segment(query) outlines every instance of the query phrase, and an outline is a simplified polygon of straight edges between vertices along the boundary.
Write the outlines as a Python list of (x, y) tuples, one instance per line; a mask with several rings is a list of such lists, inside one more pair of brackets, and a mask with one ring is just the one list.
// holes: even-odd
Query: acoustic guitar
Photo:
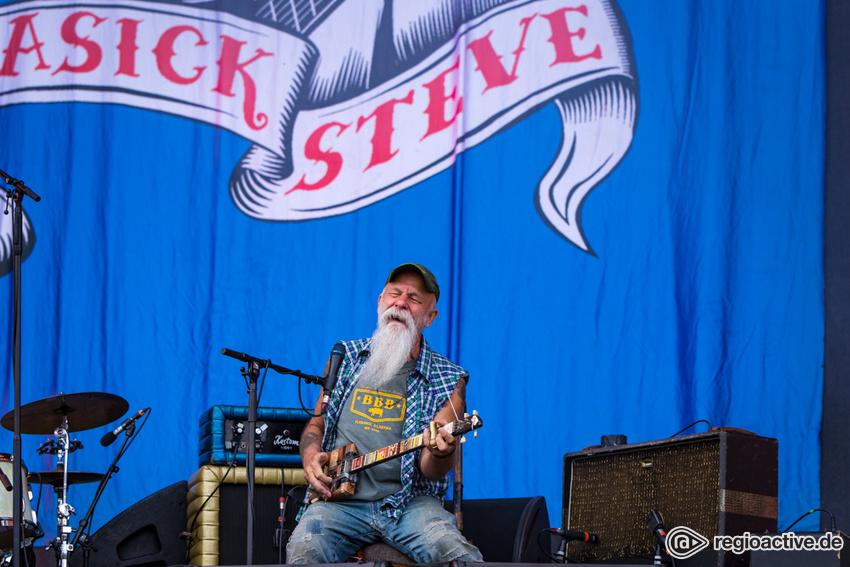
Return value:
[[(424, 432), (364, 455), (359, 455), (354, 444), (350, 444), (328, 453), (328, 463), (323, 467), (324, 473), (332, 479), (330, 487), (331, 496), (327, 497), (309, 487), (305, 500), (305, 506), (320, 500), (333, 501), (347, 499), (355, 493), (358, 473), (369, 468), (419, 449), (424, 445)], [(438, 429), (433, 422), (431, 424), (431, 438), (437, 437), (437, 430), (443, 431), (457, 437), (482, 427), (483, 423), (476, 411), (471, 416), (467, 414), (464, 418), (447, 424)]]

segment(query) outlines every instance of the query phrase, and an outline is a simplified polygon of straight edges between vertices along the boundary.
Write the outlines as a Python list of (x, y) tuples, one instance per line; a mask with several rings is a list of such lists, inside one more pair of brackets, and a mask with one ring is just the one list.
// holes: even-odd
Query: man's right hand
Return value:
[(329, 487), (332, 482), (331, 478), (324, 473), (324, 466), (328, 460), (328, 455), (324, 452), (315, 452), (307, 458), (303, 464), (304, 475), (311, 488), (315, 491), (327, 497), (331, 497), (331, 491)]

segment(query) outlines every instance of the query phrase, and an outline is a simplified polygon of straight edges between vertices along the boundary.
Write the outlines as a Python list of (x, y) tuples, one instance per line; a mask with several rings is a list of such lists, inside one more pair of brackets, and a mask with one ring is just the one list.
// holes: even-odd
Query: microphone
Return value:
[(337, 342), (333, 347), (330, 356), (330, 362), (327, 374), (324, 377), (324, 394), (321, 405), (321, 413), (324, 414), (327, 408), (330, 396), (336, 384), (340, 367), (345, 354), (344, 346), (341, 342)]
[(599, 540), (598, 536), (593, 534), (565, 529), (550, 528), (550, 531), (555, 534), (562, 536), (566, 540), (575, 540), (594, 544), (598, 544)]
[(264, 362), (254, 357), (244, 353), (225, 348), (221, 348), (221, 352), (223, 355), (231, 357), (246, 363), (257, 362)]
[(660, 513), (655, 510), (651, 510), (646, 518), (647, 526), (657, 539), (658, 545), (656, 549), (656, 555), (654, 559), (654, 564), (658, 565), (662, 564), (661, 553), (668, 553), (666, 543), (666, 531), (663, 524), (663, 519)]
[(119, 427), (103, 436), (100, 442), (102, 446), (106, 447), (112, 443), (121, 432), (126, 430), (130, 427), (147, 412), (151, 409), (149, 407), (141, 410), (123, 422)]

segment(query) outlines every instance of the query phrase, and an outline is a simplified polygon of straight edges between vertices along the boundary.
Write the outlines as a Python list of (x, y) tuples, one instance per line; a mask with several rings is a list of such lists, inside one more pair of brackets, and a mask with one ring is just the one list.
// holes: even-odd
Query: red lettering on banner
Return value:
[(342, 168), (343, 158), (340, 153), (332, 151), (323, 151), (320, 147), (320, 143), (323, 136), (329, 129), (335, 127), (339, 129), (336, 135), (338, 138), (350, 125), (337, 122), (330, 122), (316, 129), (309, 137), (305, 145), (304, 152), (305, 157), (315, 163), (325, 162), (327, 170), (325, 174), (317, 183), (306, 183), (306, 174), (302, 176), (301, 180), (291, 189), (284, 194), (287, 195), (296, 190), (317, 190), (326, 187), (337, 177)]
[(493, 30), (485, 36), (469, 43), (468, 47), (477, 63), (476, 70), (481, 72), (486, 84), (483, 92), (495, 87), (502, 86), (512, 83), (518, 78), (517, 69), (521, 53), (526, 49), (524, 47), (530, 23), (537, 15), (521, 19), (520, 25), (523, 29), (518, 47), (514, 52), (514, 61), (510, 74), (501, 63), (502, 56), (498, 55), (490, 40)]
[(114, 75), (125, 75), (135, 77), (140, 76), (136, 73), (135, 66), (135, 55), (139, 48), (137, 44), (138, 26), (143, 21), (124, 18), (116, 22), (121, 26), (120, 41), (117, 47), (119, 54), (119, 68)]
[(95, 42), (90, 40), (88, 36), (82, 38), (77, 34), (76, 27), (77, 23), (83, 18), (90, 17), (94, 19), (93, 28), (106, 21), (106, 18), (100, 18), (90, 12), (77, 12), (70, 15), (63, 23), (61, 27), (61, 36), (64, 41), (73, 47), (82, 47), (86, 52), (87, 56), (85, 61), (79, 65), (70, 65), (67, 56), (60, 66), (51, 74), (55, 75), (60, 72), (64, 71), (76, 73), (87, 73), (96, 69), (100, 64), (102, 60), (102, 51), (100, 46)]
[(223, 41), (220, 59), (218, 60), (219, 72), (218, 84), (213, 91), (228, 97), (235, 96), (232, 91), (235, 75), (238, 71), (242, 79), (245, 92), (245, 97), (243, 101), (243, 112), (245, 120), (249, 127), (255, 130), (259, 130), (268, 124), (268, 118), (265, 114), (261, 113), (256, 116), (257, 121), (255, 122), (254, 114), (256, 103), (256, 86), (250, 75), (246, 72), (245, 67), (264, 57), (274, 55), (257, 48), (254, 57), (242, 63), (238, 62), (240, 50), (247, 42), (240, 42), (223, 34)]
[(372, 118), (375, 118), (375, 127), (371, 142), (372, 149), (370, 163), (365, 167), (364, 171), (374, 166), (387, 162), (398, 153), (398, 150), (392, 151), (392, 134), (394, 130), (393, 117), (396, 104), (402, 103), (410, 105), (413, 101), (414, 91), (410, 90), (404, 99), (392, 99), (378, 106), (373, 113), (366, 117), (359, 117), (356, 129), (358, 133), (362, 126)]
[(172, 65), (171, 60), (176, 54), (174, 51), (174, 43), (179, 36), (184, 33), (194, 33), (198, 38), (198, 42), (194, 45), (198, 47), (209, 45), (203, 37), (200, 31), (193, 27), (186, 25), (172, 27), (165, 31), (162, 35), (153, 51), (155, 56), (158, 69), (164, 78), (176, 84), (185, 85), (191, 84), (199, 79), (206, 67), (194, 67), (196, 74), (192, 77), (183, 77), (178, 74)]
[[(459, 70), (460, 59), (458, 58), (450, 68), (440, 74), (432, 81), (423, 85), (428, 91), (428, 105), (426, 108), (425, 113), (428, 118), (428, 128), (425, 134), (420, 141), (431, 135), (443, 130), (451, 125), (462, 111), (463, 101), (463, 96), (457, 96), (457, 89), (456, 85), (448, 96), (445, 93), (445, 82), (446, 76)], [(445, 115), (445, 103), (450, 100), (453, 101), (457, 98), (457, 104), (454, 115), (448, 120)]]
[[(23, 15), (9, 21), (14, 27), (7, 48), (3, 51), (5, 55), (3, 64), (0, 68), (0, 76), (17, 76), (19, 73), (15, 71), (17, 57), (19, 53), (28, 54), (34, 50), (39, 58), (39, 63), (34, 70), (42, 70), (51, 68), (45, 62), (41, 50), (44, 44), (38, 40), (33, 24), (33, 20), (38, 14), (38, 12), (28, 15)], [(23, 37), (26, 30), (29, 30), (30, 35), (33, 42), (31, 46), (26, 48), (22, 47)]]
[(550, 67), (560, 63), (575, 63), (589, 58), (602, 59), (601, 47), (597, 44), (592, 52), (585, 55), (576, 55), (572, 43), (572, 37), (584, 38), (586, 33), (585, 27), (580, 28), (575, 32), (570, 31), (566, 18), (566, 12), (578, 12), (587, 18), (588, 12), (586, 5), (573, 8), (563, 8), (549, 14), (542, 15), (549, 23), (552, 35), (548, 41), (555, 47), (555, 60)]

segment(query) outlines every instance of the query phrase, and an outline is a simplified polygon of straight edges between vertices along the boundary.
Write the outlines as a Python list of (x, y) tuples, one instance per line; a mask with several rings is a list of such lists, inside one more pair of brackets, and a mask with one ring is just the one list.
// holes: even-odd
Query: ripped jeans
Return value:
[(454, 516), (443, 508), (438, 500), (430, 496), (416, 496), (408, 503), (398, 522), (380, 513), (380, 502), (345, 501), (328, 503), (319, 501), (305, 510), (287, 545), (287, 563), (292, 564), (344, 562), (362, 548), (369, 544), (380, 542), (386, 543), (418, 563), (433, 563), (454, 561), (479, 562), (484, 561), (478, 549), (467, 541), (456, 527)]

